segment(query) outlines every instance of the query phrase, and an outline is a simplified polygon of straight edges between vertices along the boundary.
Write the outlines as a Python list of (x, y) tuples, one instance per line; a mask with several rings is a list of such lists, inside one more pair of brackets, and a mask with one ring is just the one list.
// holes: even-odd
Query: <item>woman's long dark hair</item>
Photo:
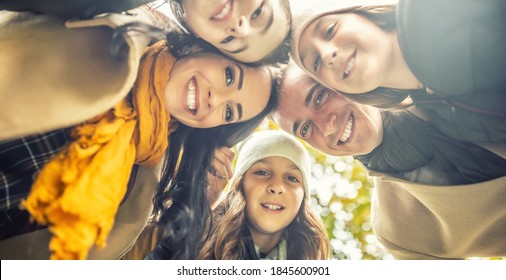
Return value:
[(197, 129), (180, 124), (176, 131), (169, 136), (169, 146), (165, 156), (162, 177), (159, 184), (157, 193), (154, 199), (154, 214), (159, 226), (164, 230), (164, 235), (162, 240), (163, 246), (168, 249), (160, 257), (164, 259), (194, 259), (201, 245), (200, 241), (205, 232), (206, 223), (211, 212), (210, 206), (207, 200), (207, 175), (210, 170), (215, 149), (224, 146), (230, 147), (252, 133), (258, 125), (277, 104), (277, 95), (276, 91), (278, 79), (273, 76), (270, 98), (268, 104), (260, 114), (248, 121), (204, 129)]

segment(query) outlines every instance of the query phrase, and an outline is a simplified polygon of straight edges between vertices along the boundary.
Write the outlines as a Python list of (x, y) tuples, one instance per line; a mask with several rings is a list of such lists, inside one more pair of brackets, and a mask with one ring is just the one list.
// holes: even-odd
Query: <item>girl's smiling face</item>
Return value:
[(295, 218), (302, 204), (304, 197), (303, 175), (293, 162), (283, 157), (274, 156), (262, 159), (253, 164), (246, 172), (243, 179), (243, 188), (246, 205), (246, 214), (248, 218), (249, 226), (253, 236), (258, 235), (280, 237), (282, 232)]
[(361, 93), (368, 92), (382, 85), (391, 70), (397, 36), (392, 32), (386, 32), (375, 23), (364, 16), (353, 13), (341, 13), (325, 15), (316, 19), (308, 25), (301, 35), (299, 43), (299, 55), (305, 70), (312, 74), (323, 84), (330, 88), (348, 93)]
[(243, 62), (257, 62), (272, 52), (283, 40), (288, 32), (290, 24), (290, 16), (286, 13), (288, 6), (287, 1), (271, 0), (182, 0), (185, 21), (194, 34), (213, 45), (228, 56)]
[(179, 59), (175, 62), (165, 89), (165, 105), (168, 112), (171, 116), (187, 126), (198, 128), (208, 128), (248, 120), (259, 114), (267, 105), (271, 90), (271, 77), (269, 71), (264, 68), (251, 68), (226, 58), (221, 55), (203, 52)]

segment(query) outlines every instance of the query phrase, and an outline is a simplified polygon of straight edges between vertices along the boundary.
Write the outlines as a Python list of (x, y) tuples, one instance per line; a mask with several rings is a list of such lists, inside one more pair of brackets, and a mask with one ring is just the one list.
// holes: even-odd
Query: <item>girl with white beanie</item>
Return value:
[(254, 134), (239, 144), (239, 151), (235, 171), (230, 185), (231, 189), (228, 194), (213, 211), (209, 236), (204, 242), (197, 259), (327, 259), (331, 257), (329, 242), (325, 229), (319, 217), (309, 206), (310, 189), (308, 183), (311, 172), (311, 160), (307, 151), (301, 143), (292, 136), (281, 131), (262, 131)]

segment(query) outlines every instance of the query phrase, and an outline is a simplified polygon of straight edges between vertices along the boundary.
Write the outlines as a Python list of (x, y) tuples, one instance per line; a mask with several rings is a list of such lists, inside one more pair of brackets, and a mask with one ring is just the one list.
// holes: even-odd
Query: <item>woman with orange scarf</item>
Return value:
[[(232, 139), (247, 134), (261, 121), (272, 105), (273, 78), (266, 68), (249, 68), (213, 53), (201, 53), (182, 58), (175, 58), (170, 52), (170, 46), (163, 40), (146, 49), (140, 61), (137, 78), (129, 95), (107, 111), (68, 129), (68, 143), (48, 163), (44, 162), (27, 198), (21, 204), (39, 224), (48, 225), (52, 237), (49, 246), (52, 259), (85, 259), (92, 246), (104, 247), (112, 227), (121, 201), (127, 204), (137, 190), (135, 186), (127, 193), (128, 179), (134, 165), (153, 166), (166, 158), (157, 191), (155, 210), (170, 229), (182, 228), (166, 217), (185, 217), (185, 227), (199, 231), (199, 224), (194, 217), (206, 216), (208, 206), (205, 198), (207, 183), (206, 177), (209, 170), (212, 154), (217, 147), (236, 142)], [(8, 150), (20, 142), (26, 142), (24, 138), (16, 139), (24, 133), (15, 132), (1, 136), (0, 161), (8, 165)], [(12, 202), (5, 204), (3, 210), (13, 210), (18, 206)], [(145, 200), (137, 204), (151, 204), (150, 194), (144, 194)], [(136, 227), (131, 235), (136, 237), (141, 230)], [(10, 237), (4, 241), (19, 237), (12, 234), (1, 235)], [(121, 248), (114, 257), (119, 257), (126, 249)], [(27, 107), (35, 107), (39, 104), (27, 103)], [(47, 133), (48, 129), (31, 132)], [(2, 79), (1, 88), (8, 88)], [(3, 224), (1, 231), (11, 223)], [(188, 237), (179, 231), (178, 236)], [(1, 189), (9, 190), (8, 184)], [(189, 197), (178, 197), (182, 193)], [(25, 258), (36, 258), (27, 254)], [(25, 241), (34, 239), (26, 236)], [(106, 254), (100, 257), (112, 258)], [(2, 243), (2, 248), (10, 249)]]

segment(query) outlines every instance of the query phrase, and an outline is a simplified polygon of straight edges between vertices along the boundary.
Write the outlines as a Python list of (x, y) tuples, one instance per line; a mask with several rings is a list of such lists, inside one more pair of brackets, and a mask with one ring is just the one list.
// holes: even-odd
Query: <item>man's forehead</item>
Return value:
[(286, 112), (293, 112), (303, 108), (304, 106), (304, 101), (307, 95), (307, 91), (301, 89), (296, 87), (294, 87), (289, 90), (285, 90), (281, 91), (279, 101), (280, 106), (283, 110), (281, 111)]
[(272, 115), (275, 122), (284, 130), (292, 134), (292, 128), (295, 122), (299, 120), (302, 116), (306, 109), (304, 106), (304, 97), (301, 91), (295, 91), (289, 92), (285, 91), (280, 93), (280, 97), (279, 104), (277, 108)]
[(272, 112), (272, 117), (273, 121), (285, 131), (290, 133), (292, 135), (292, 131), (291, 127), (292, 127), (294, 122), (296, 121), (297, 115), (291, 108), (284, 106), (283, 107), (281, 103), (280, 104), (277, 109)]

